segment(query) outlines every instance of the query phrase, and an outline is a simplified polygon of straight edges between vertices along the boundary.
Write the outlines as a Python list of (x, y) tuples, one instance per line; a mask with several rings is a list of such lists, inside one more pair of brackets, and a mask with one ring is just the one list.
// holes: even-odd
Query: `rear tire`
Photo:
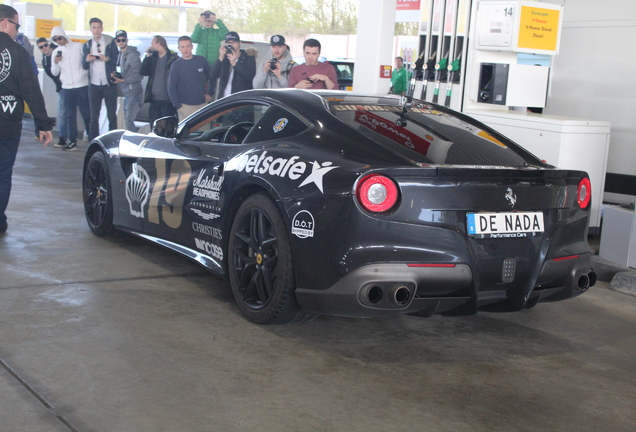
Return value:
[(301, 310), (295, 298), (295, 283), (292, 252), (285, 224), (274, 202), (266, 194), (256, 194), (247, 198), (240, 207), (234, 219), (230, 234), (228, 255), (228, 270), (233, 294), (240, 310), (251, 321), (261, 324), (281, 324), (308, 320), (314, 316)]
[(113, 226), (113, 208), (111, 184), (108, 166), (105, 155), (99, 151), (92, 155), (87, 164), (84, 171), (83, 188), (83, 197), (85, 214), (88, 225), (92, 232), (98, 236), (114, 236), (120, 232)]

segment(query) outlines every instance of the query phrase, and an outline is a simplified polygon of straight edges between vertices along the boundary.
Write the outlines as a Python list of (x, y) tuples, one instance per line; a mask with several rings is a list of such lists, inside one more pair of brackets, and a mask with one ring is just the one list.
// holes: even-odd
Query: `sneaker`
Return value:
[(0, 227), (0, 234), (4, 234), (7, 231), (8, 227), (8, 223), (5, 223), (4, 225)]
[(64, 138), (60, 138), (58, 142), (53, 146), (56, 148), (63, 148), (67, 146), (66, 140)]
[(63, 151), (77, 151), (77, 146), (76, 142), (72, 141), (73, 142), (69, 142), (63, 149)]

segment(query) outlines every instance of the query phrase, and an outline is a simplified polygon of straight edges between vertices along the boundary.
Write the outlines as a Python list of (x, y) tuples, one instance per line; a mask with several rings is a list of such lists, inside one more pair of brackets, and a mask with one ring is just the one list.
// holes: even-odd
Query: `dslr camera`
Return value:
[(276, 69), (276, 65), (278, 61), (276, 57), (272, 57), (272, 59), (270, 61), (270, 70), (274, 70)]
[(114, 84), (116, 79), (123, 79), (123, 76), (118, 72), (113, 72), (111, 75), (111, 82)]

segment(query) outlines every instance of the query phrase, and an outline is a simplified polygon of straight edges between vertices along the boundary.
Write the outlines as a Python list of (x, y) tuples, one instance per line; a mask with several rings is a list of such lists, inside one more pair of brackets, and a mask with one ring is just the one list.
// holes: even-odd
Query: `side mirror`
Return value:
[(152, 129), (153, 133), (159, 136), (167, 138), (175, 138), (177, 130), (178, 124), (178, 119), (172, 116), (168, 116), (157, 119), (153, 124)]

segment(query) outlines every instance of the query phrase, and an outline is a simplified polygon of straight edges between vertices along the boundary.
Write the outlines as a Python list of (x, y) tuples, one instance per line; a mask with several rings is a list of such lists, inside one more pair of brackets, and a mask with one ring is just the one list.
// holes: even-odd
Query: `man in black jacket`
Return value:
[(147, 51), (140, 70), (140, 75), (149, 77), (145, 90), (144, 103), (150, 102), (149, 111), (150, 126), (156, 119), (167, 116), (174, 116), (178, 115), (169, 98), (167, 87), (169, 71), (172, 64), (179, 58), (176, 53), (168, 49), (166, 41), (164, 37), (157, 35), (151, 40), (151, 47)]
[(84, 43), (83, 52), (82, 67), (89, 72), (89, 84), (90, 122), (89, 140), (93, 139), (99, 135), (99, 121), (102, 99), (105, 103), (109, 125), (109, 131), (117, 129), (117, 117), (116, 113), (117, 103), (117, 85), (111, 81), (111, 74), (115, 72), (118, 55), (118, 49), (111, 36), (103, 34), (103, 25), (101, 19), (95, 17), (90, 19), (89, 24), (93, 37)]
[(51, 71), (51, 66), (52, 60), (51, 56), (53, 51), (58, 46), (54, 43), (48, 41), (45, 37), (41, 37), (36, 40), (37, 47), (42, 54), (42, 58), (41, 63), (45, 72), (54, 82), (58, 96), (57, 122), (59, 129), (59, 141), (53, 146), (57, 148), (62, 148), (66, 147), (66, 138), (68, 137), (68, 133), (66, 125), (66, 115), (64, 99), (64, 93), (59, 75), (54, 75)]
[(217, 99), (241, 91), (253, 88), (252, 82), (256, 72), (256, 63), (254, 57), (247, 54), (245, 50), (240, 49), (240, 40), (239, 36), (236, 32), (232, 31), (226, 34), (225, 43), (219, 50), (219, 57), (212, 67), (210, 80), (212, 88), (209, 94), (215, 94), (214, 90), (216, 85), (216, 91)]
[(43, 97), (36, 77), (33, 71), (30, 55), (23, 47), (17, 44), (14, 40), (18, 33), (20, 26), (18, 13), (13, 7), (2, 4), (0, 8), (0, 234), (7, 231), (7, 218), (5, 212), (8, 204), (11, 188), (12, 169), (15, 162), (21, 134), (24, 109), (24, 101), (28, 102), (32, 114), (39, 132), (39, 138), (47, 146), (52, 140), (52, 123), (47, 114)]

